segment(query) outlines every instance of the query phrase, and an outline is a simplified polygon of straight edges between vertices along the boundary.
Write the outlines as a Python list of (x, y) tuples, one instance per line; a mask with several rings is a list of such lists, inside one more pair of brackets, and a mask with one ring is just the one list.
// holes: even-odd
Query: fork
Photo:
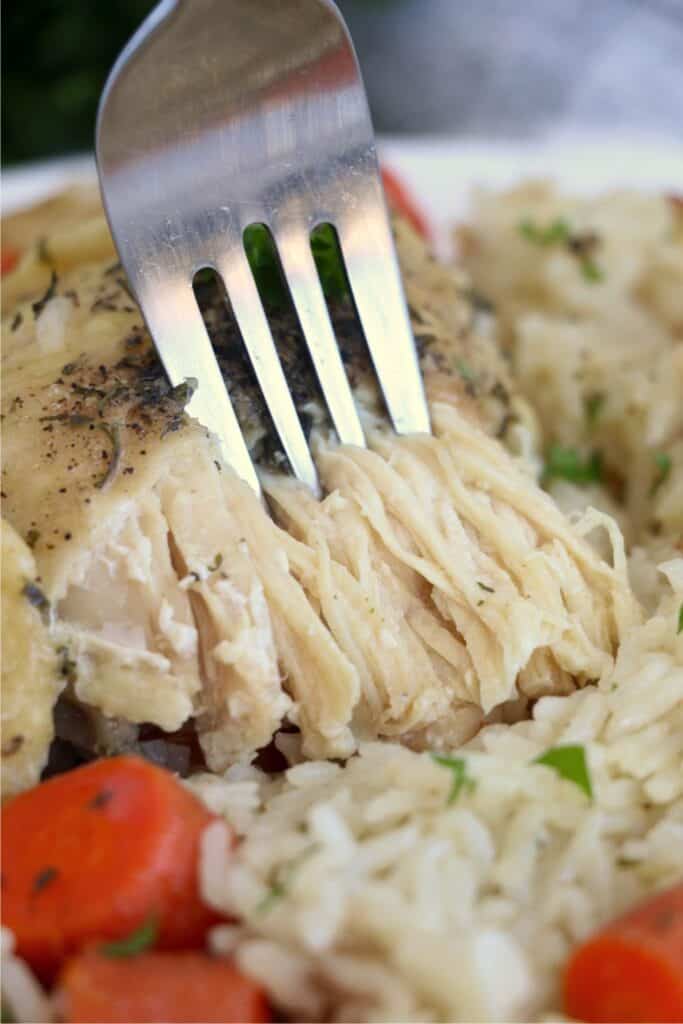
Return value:
[(121, 53), (108, 78), (100, 101), (96, 132), (97, 165), (104, 204), (120, 258), (172, 386), (194, 377), (198, 384), (187, 409), (218, 438), (226, 461), (260, 494), (259, 481), (233, 409), (193, 291), (194, 274), (209, 266), (221, 277), (261, 391), (294, 474), (319, 494), (317, 473), (287, 383), (245, 251), (243, 233), (252, 223), (264, 224), (272, 234), (293, 305), (336, 432), (342, 443), (364, 446), (365, 438), (338, 348), (311, 250), (310, 233), (320, 223), (330, 223), (336, 231), (353, 300), (393, 427), (399, 433), (429, 432), (429, 416), (381, 183), (369, 111), (354, 49), (339, 11), (331, 0), (164, 0), (156, 6)]

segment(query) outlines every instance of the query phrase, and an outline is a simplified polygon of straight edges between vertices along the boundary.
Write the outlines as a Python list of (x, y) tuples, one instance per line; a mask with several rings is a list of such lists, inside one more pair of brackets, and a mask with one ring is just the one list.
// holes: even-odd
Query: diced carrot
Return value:
[(200, 900), (197, 875), (200, 834), (213, 817), (170, 773), (137, 757), (123, 756), (97, 761), (56, 777), (12, 799), (2, 808), (3, 923), (15, 933), (18, 951), (43, 978), (50, 978), (63, 959), (91, 940), (122, 938), (150, 920), (155, 920), (159, 948), (192, 948), (202, 944), (206, 930), (217, 918)]
[(197, 952), (166, 953), (160, 952), (145, 953), (128, 959), (112, 959), (94, 951), (87, 951), (67, 962), (61, 976), (59, 995), (66, 1021), (72, 1024), (127, 1024), (132, 1021), (138, 1024), (190, 1024), (197, 1022), (230, 1024), (266, 1022), (271, 1019), (264, 991), (227, 961)]
[(19, 260), (20, 256), (20, 251), (12, 247), (7, 246), (0, 249), (0, 276), (10, 272), (15, 267)]
[(405, 185), (397, 175), (386, 166), (382, 164), (381, 172), (384, 189), (389, 207), (404, 217), (424, 239), (429, 240), (431, 233), (427, 219)]
[(564, 1008), (569, 1016), (586, 1022), (650, 1022), (654, 1024), (683, 1021), (683, 884), (655, 896), (652, 900), (613, 922), (577, 948), (570, 957), (564, 977)]

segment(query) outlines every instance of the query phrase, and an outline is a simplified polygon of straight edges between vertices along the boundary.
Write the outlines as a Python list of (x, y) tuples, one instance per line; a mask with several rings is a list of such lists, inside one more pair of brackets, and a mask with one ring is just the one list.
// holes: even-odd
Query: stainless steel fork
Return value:
[(394, 429), (399, 432), (429, 432), (429, 418), (379, 175), (371, 121), (355, 53), (341, 16), (332, 0), (162, 0), (134, 35), (111, 71), (100, 102), (96, 136), (97, 161), (104, 203), (120, 257), (172, 385), (194, 377), (199, 384), (187, 410), (219, 437), (226, 460), (259, 492), (258, 479), (230, 402), (191, 285), (198, 269), (212, 267), (222, 279), (263, 395), (295, 475), (317, 491), (317, 475), (246, 256), (242, 235), (249, 224), (264, 223), (272, 233), (293, 303), (337, 434), (343, 443), (364, 445), (364, 436), (341, 359), (311, 251), (310, 232), (319, 223), (331, 223), (337, 232), (353, 298)]

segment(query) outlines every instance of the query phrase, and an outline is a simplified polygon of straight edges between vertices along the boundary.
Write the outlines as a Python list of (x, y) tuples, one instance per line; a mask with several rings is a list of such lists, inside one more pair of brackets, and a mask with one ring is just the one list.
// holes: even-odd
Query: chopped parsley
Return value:
[(480, 581), (476, 581), (479, 588), (489, 593), (495, 593), (495, 589)]
[(277, 869), (275, 880), (263, 898), (256, 906), (254, 912), (259, 915), (267, 914), (285, 897), (296, 873), (304, 862), (317, 851), (319, 844), (314, 842), (301, 853), (284, 864)]
[(606, 395), (601, 392), (594, 392), (584, 397), (584, 407), (586, 419), (589, 425), (592, 426), (596, 423), (602, 412), (606, 401)]
[(603, 468), (601, 452), (593, 452), (585, 458), (575, 448), (566, 448), (560, 445), (552, 445), (548, 451), (543, 477), (543, 481), (546, 485), (551, 479), (560, 478), (582, 485), (601, 481)]
[(677, 630), (677, 635), (683, 633), (683, 602), (679, 608)]
[(545, 227), (538, 224), (528, 217), (519, 222), (519, 232), (527, 240), (537, 245), (548, 246), (560, 243), (567, 243), (570, 238), (570, 228), (568, 222), (562, 218), (557, 218)]
[(156, 941), (158, 933), (158, 924), (155, 917), (149, 917), (145, 922), (127, 936), (121, 939), (110, 942), (100, 947), (100, 951), (103, 955), (114, 958), (124, 958), (134, 956), (152, 947)]
[(466, 760), (461, 757), (452, 757), (433, 753), (431, 756), (436, 763), (448, 769), (452, 772), (453, 779), (450, 791), (447, 800), (448, 805), (454, 803), (459, 797), (463, 791), (472, 791), (475, 786), (475, 780), (468, 776)]
[(463, 360), (457, 359), (455, 362), (456, 367), (461, 377), (468, 383), (476, 383), (477, 379), (477, 375), (473, 369), (465, 362)]
[(595, 262), (591, 257), (587, 256), (581, 258), (579, 265), (583, 276), (587, 281), (593, 283), (601, 282), (604, 278), (604, 272)]
[(554, 769), (559, 776), (575, 784), (592, 800), (593, 794), (592, 784), (588, 768), (585, 749), (582, 745), (565, 745), (551, 748), (535, 759), (533, 763), (544, 765)]
[(223, 555), (219, 551), (214, 557), (213, 563), (207, 566), (209, 572), (212, 573), (219, 569), (223, 562)]
[(184, 407), (188, 404), (198, 387), (198, 382), (196, 378), (188, 377), (181, 383), (172, 388), (169, 392), (169, 398)]
[(650, 490), (650, 496), (653, 496), (662, 484), (666, 481), (670, 474), (672, 466), (672, 462), (671, 457), (666, 453), (660, 452), (654, 454), (654, 461), (658, 469), (658, 473), (654, 480)]
[(600, 238), (594, 231), (588, 231), (577, 233), (573, 232), (569, 224), (564, 218), (558, 217), (544, 227), (527, 217), (518, 222), (518, 230), (522, 237), (533, 244), (544, 247), (562, 245), (577, 259), (581, 273), (586, 280), (593, 283), (603, 280), (604, 273), (593, 258), (594, 251), (600, 244)]

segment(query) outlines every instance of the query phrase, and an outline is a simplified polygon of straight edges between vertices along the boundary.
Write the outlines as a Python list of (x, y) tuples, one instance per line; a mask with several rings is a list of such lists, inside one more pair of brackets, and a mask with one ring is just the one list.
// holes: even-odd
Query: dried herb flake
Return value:
[(650, 490), (650, 496), (652, 497), (663, 483), (666, 481), (670, 474), (672, 466), (672, 458), (666, 453), (660, 452), (654, 454), (654, 461), (658, 469), (658, 473), (654, 480)]
[(107, 435), (111, 443), (112, 448), (108, 466), (104, 476), (94, 485), (99, 489), (103, 489), (114, 477), (117, 471), (120, 461), (122, 451), (120, 437), (120, 425), (117, 423), (111, 423), (106, 422), (97, 424), (97, 428)]
[(209, 572), (213, 573), (219, 569), (223, 562), (223, 555), (219, 552), (214, 556), (214, 560), (212, 564), (207, 567)]
[(606, 395), (601, 392), (594, 392), (584, 397), (584, 408), (586, 419), (589, 425), (592, 426), (596, 423), (603, 410), (606, 400)]
[(58, 869), (52, 866), (47, 866), (38, 873), (34, 879), (32, 886), (32, 892), (34, 895), (41, 892), (57, 878), (59, 874)]
[(42, 312), (48, 302), (55, 296), (58, 278), (54, 268), (51, 272), (51, 277), (50, 282), (46, 291), (42, 297), (32, 304), (32, 310), (35, 318), (37, 319)]
[(47, 598), (39, 586), (32, 581), (28, 581), (24, 586), (22, 592), (32, 606), (36, 608), (43, 616), (47, 615), (50, 606)]

